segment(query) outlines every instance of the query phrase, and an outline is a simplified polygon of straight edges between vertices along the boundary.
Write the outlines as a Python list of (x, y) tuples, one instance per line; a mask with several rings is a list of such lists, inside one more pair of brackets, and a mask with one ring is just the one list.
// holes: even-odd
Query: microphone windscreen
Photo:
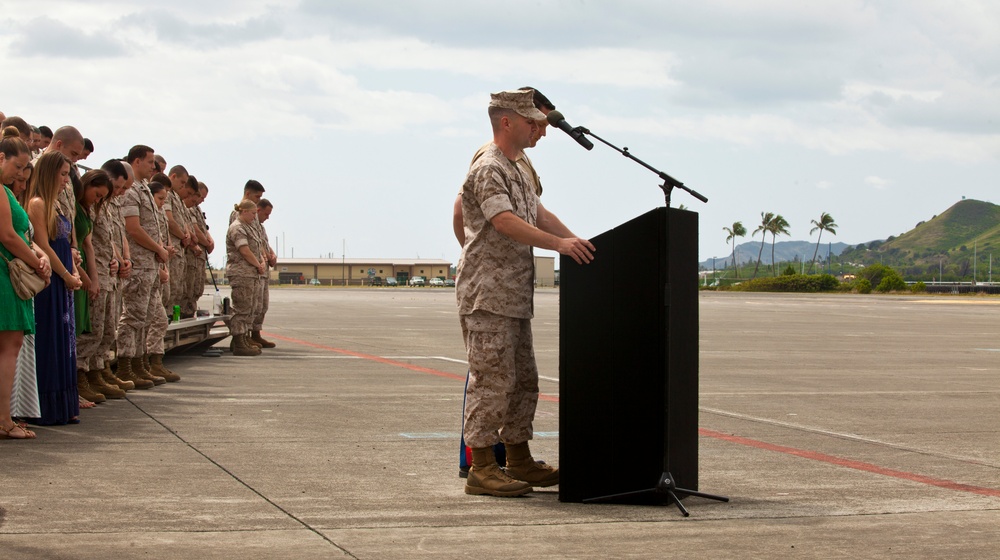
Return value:
[(552, 110), (547, 114), (546, 119), (549, 124), (556, 125), (560, 121), (565, 120), (564, 115), (560, 111), (556, 110)]

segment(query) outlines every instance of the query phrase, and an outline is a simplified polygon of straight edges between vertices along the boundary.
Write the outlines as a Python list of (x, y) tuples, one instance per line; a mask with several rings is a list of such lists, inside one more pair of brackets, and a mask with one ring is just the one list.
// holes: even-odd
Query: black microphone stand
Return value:
[(670, 205), (671, 192), (673, 188), (679, 188), (686, 191), (690, 194), (704, 203), (708, 202), (707, 198), (666, 173), (658, 170), (636, 157), (629, 151), (628, 147), (619, 148), (583, 127), (576, 127), (574, 131), (591, 136), (618, 152), (627, 158), (632, 160), (660, 177), (665, 182), (659, 187), (664, 191), (666, 205), (669, 209)]
[[(673, 475), (669, 472), (665, 452), (663, 471), (653, 486), (649, 488), (633, 491), (585, 499), (584, 503), (606, 502), (628, 497), (650, 495), (667, 499), (675, 504), (684, 517), (689, 517), (689, 513), (682, 503), (680, 497), (693, 496), (724, 502), (729, 502), (728, 497), (704, 493), (693, 490), (677, 487)], [(666, 223), (665, 236), (669, 236), (669, 222), (671, 193), (674, 188), (681, 188), (706, 204), (709, 200), (699, 193), (686, 186), (666, 173), (658, 170), (634, 156), (629, 152), (627, 147), (621, 149), (583, 127), (576, 127), (574, 131), (591, 136), (652, 172), (662, 179), (663, 183), (660, 187), (664, 192), (666, 208), (665, 217)], [(669, 319), (665, 324), (667, 338), (669, 341)], [(668, 281), (665, 287), (665, 294), (670, 294), (670, 285)], [(664, 434), (668, 431), (667, 420), (665, 416), (664, 421)], [(670, 250), (669, 238), (665, 238), (667, 251)], [(664, 301), (664, 306), (669, 306), (669, 296)], [(666, 400), (666, 384), (664, 397)]]

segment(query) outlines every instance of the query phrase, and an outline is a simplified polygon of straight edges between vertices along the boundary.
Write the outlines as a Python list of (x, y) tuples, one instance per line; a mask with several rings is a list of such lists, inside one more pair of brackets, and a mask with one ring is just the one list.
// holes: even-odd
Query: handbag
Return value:
[(46, 286), (45, 279), (37, 275), (24, 261), (19, 258), (8, 260), (1, 252), (0, 255), (7, 264), (10, 280), (16, 294), (23, 300), (30, 300)]

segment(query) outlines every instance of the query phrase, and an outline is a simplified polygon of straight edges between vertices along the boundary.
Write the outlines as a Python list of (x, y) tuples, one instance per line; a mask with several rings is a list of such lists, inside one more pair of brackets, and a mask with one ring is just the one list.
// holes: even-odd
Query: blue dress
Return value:
[[(68, 290), (62, 278), (53, 273), (50, 285), (35, 296), (36, 342), (36, 368), (41, 414), (41, 418), (29, 419), (32, 423), (40, 425), (59, 425), (66, 424), (79, 414), (79, 405), (76, 370), (75, 312), (72, 291)], [(65, 217), (59, 214), (56, 238), (48, 241), (66, 270), (73, 270), (73, 261), (70, 244), (71, 222)]]

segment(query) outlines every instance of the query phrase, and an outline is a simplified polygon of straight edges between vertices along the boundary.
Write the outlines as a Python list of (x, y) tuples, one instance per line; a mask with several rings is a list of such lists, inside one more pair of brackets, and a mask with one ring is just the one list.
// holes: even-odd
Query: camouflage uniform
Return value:
[[(185, 287), (186, 255), (188, 251), (182, 244), (182, 239), (176, 237), (170, 232), (170, 243), (179, 250), (178, 254), (171, 258), (168, 264), (168, 268), (170, 276), (169, 285), (169, 294), (164, 304), (168, 314), (172, 314), (174, 305), (181, 305), (186, 295)], [(189, 223), (189, 213), (176, 191), (170, 190), (163, 210), (170, 211), (175, 222), (183, 229), (187, 231)]]
[(109, 338), (113, 340), (117, 323), (114, 306), (117, 289), (117, 282), (110, 272), (110, 265), (115, 256), (113, 242), (114, 230), (111, 203), (109, 199), (95, 217), (91, 237), (98, 279), (91, 279), (97, 282), (100, 288), (98, 297), (89, 299), (91, 330), (77, 335), (77, 369), (86, 370), (103, 370), (107, 347), (104, 354), (99, 352), (103, 341)]
[(259, 314), (261, 289), (259, 271), (249, 263), (239, 251), (240, 247), (247, 246), (254, 255), (260, 260), (262, 256), (263, 244), (253, 223), (247, 224), (236, 218), (229, 227), (226, 238), (227, 261), (226, 272), (232, 291), (232, 318), (230, 324), (230, 329), (233, 335), (244, 335), (252, 329), (254, 318)]
[[(104, 333), (96, 354), (102, 358), (108, 355), (109, 351), (116, 346), (118, 335), (119, 318), (121, 317), (123, 308), (122, 290), (125, 280), (118, 277), (112, 278), (113, 290), (110, 302), (111, 307), (110, 312), (114, 319), (105, 325)], [(111, 229), (111, 241), (114, 253), (114, 258), (118, 259), (120, 268), (124, 266), (125, 254), (124, 247), (127, 234), (125, 230), (124, 219), (122, 212), (123, 195), (110, 199), (105, 206), (105, 210), (110, 221)]]
[(256, 221), (262, 241), (264, 249), (265, 261), (265, 270), (261, 277), (261, 286), (260, 303), (258, 307), (258, 312), (254, 319), (251, 331), (262, 331), (264, 319), (269, 307), (269, 281), (270, 267), (265, 258), (269, 256), (272, 250), (269, 244), (266, 231), (263, 225), (258, 221)]
[[(143, 247), (130, 237), (131, 256), (133, 263), (133, 272), (123, 283), (123, 311), (119, 325), (118, 356), (127, 358), (140, 357), (145, 353), (163, 354), (163, 337), (166, 331), (167, 321), (164, 313), (158, 272), (160, 264), (156, 259), (155, 253)], [(122, 218), (138, 217), (142, 229), (157, 243), (163, 243), (161, 224), (164, 220), (162, 212), (158, 209), (147, 185), (137, 182), (126, 192), (122, 206)]]
[[(185, 260), (186, 267), (185, 276), (185, 295), (182, 305), (182, 311), (187, 314), (192, 314), (196, 312), (198, 307), (198, 301), (204, 292), (205, 286), (205, 272), (207, 265), (207, 247), (201, 246), (202, 251), (199, 256), (190, 251)], [(205, 233), (209, 230), (199, 205), (187, 208), (189, 220), (195, 228)]]
[(501, 440), (506, 443), (522, 443), (532, 438), (532, 424), (538, 397), (538, 373), (534, 358), (530, 322), (533, 315), (533, 248), (517, 242), (497, 232), (489, 220), (507, 210), (530, 224), (535, 225), (538, 200), (533, 181), (492, 143), (472, 165), (463, 188), (463, 213), (467, 240), (458, 266), (457, 300), (470, 369), (466, 400), (464, 438), (471, 448), (489, 447)]

